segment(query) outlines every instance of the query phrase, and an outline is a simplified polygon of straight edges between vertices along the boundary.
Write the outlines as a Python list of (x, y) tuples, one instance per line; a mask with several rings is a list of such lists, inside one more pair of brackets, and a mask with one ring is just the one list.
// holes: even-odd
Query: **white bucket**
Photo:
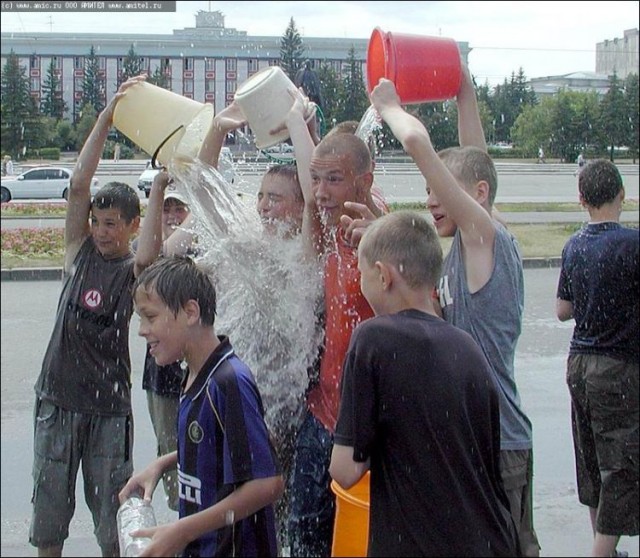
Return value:
[(213, 105), (198, 102), (149, 83), (142, 81), (130, 87), (116, 105), (114, 112), (113, 123), (116, 128), (161, 164), (165, 166), (174, 155), (180, 154), (195, 158), (212, 122), (214, 112)]
[(298, 89), (279, 66), (271, 66), (261, 70), (240, 85), (235, 94), (235, 100), (242, 110), (255, 136), (255, 143), (257, 148), (264, 149), (285, 141), (290, 137), (287, 128), (276, 134), (269, 134), (270, 130), (277, 128), (283, 123), (287, 114), (293, 105), (295, 99), (288, 93), (289, 89), (300, 95)]

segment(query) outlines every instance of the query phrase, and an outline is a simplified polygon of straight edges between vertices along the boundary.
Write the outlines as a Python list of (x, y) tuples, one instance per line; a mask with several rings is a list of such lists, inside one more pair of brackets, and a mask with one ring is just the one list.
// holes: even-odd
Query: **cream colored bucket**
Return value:
[(286, 116), (293, 105), (295, 99), (288, 93), (288, 89), (300, 94), (298, 89), (279, 66), (270, 66), (259, 71), (240, 85), (235, 94), (235, 100), (242, 110), (255, 136), (255, 143), (257, 148), (264, 149), (285, 141), (290, 137), (287, 128), (276, 134), (268, 133), (283, 124)]
[(113, 121), (115, 127), (136, 144), (152, 156), (155, 165), (156, 160), (162, 165), (166, 165), (174, 155), (179, 154), (195, 158), (211, 124), (214, 113), (213, 105), (198, 102), (146, 82), (139, 82), (128, 89), (125, 94), (116, 104)]

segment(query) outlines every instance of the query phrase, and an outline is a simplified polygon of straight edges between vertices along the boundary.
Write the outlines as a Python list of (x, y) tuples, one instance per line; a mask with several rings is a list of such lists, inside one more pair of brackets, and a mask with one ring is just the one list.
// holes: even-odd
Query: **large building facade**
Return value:
[[(218, 11), (201, 11), (196, 14), (196, 27), (172, 31), (171, 35), (136, 35), (100, 32), (71, 34), (63, 33), (1, 33), (0, 54), (3, 69), (8, 55), (13, 50), (27, 71), (32, 96), (39, 101), (43, 95), (43, 87), (51, 62), (60, 80), (60, 91), (67, 108), (66, 118), (76, 120), (82, 108), (83, 86), (86, 58), (93, 46), (100, 67), (99, 78), (102, 82), (105, 102), (112, 97), (121, 81), (126, 55), (132, 47), (141, 60), (143, 70), (152, 76), (158, 68), (167, 79), (168, 88), (177, 93), (201, 102), (213, 103), (216, 113), (232, 101), (237, 87), (262, 68), (279, 64), (281, 37), (250, 36), (244, 31), (225, 27), (224, 15)], [(306, 58), (313, 70), (327, 64), (341, 75), (352, 46), (365, 76), (368, 39), (328, 38), (303, 37)], [(461, 56), (466, 62), (470, 50), (467, 42), (458, 42)]]
[(622, 38), (616, 38), (597, 43), (596, 48), (596, 73), (611, 76), (615, 72), (618, 78), (623, 80), (631, 73), (639, 74), (639, 32), (637, 27), (633, 29), (625, 30)]

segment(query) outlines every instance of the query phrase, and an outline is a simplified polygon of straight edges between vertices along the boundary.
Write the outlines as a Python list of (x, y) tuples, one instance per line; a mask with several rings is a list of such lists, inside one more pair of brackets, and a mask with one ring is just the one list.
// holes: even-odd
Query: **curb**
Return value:
[[(24, 281), (47, 280), (62, 280), (62, 268), (47, 267), (45, 268), (23, 268), (1, 269), (0, 281)], [(554, 268), (559, 268), (561, 264), (561, 257), (541, 257), (539, 258), (527, 258), (523, 260), (523, 269), (529, 269)]]

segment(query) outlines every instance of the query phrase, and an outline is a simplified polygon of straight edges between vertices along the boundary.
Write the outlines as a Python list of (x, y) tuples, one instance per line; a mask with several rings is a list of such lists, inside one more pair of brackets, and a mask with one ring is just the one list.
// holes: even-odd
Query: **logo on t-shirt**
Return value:
[(82, 303), (86, 308), (90, 310), (94, 310), (102, 305), (102, 295), (98, 290), (94, 289), (90, 289), (84, 293), (82, 297)]
[(188, 427), (188, 435), (191, 441), (197, 444), (201, 442), (204, 436), (204, 433), (202, 428), (197, 421), (194, 420)]

